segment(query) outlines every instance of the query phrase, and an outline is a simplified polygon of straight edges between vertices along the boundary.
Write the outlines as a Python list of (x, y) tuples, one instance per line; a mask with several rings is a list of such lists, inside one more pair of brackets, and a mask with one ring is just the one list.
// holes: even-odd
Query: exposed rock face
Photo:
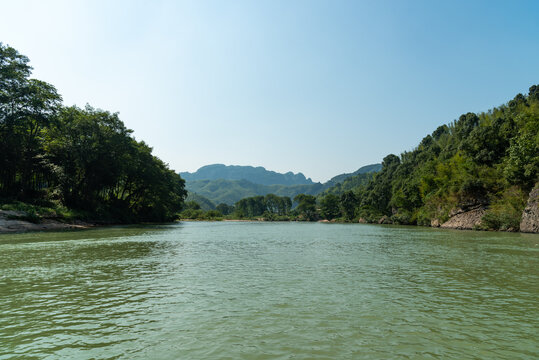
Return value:
[(520, 225), (520, 231), (523, 232), (535, 233), (539, 233), (539, 184), (536, 184), (535, 188), (531, 192), (526, 206), (524, 210), (522, 215), (522, 219)]
[(364, 218), (360, 217), (362, 218), (359, 218), (358, 222), (362, 224), (366, 224), (367, 222)]
[(431, 222), (431, 227), (440, 227), (440, 221), (437, 219), (432, 219)]
[(466, 209), (467, 210), (459, 209), (453, 211), (449, 220), (439, 226), (443, 228), (458, 229), (466, 229), (470, 230), (479, 227), (481, 224), (482, 218), (485, 213), (485, 208), (482, 206), (478, 206), (478, 207)]

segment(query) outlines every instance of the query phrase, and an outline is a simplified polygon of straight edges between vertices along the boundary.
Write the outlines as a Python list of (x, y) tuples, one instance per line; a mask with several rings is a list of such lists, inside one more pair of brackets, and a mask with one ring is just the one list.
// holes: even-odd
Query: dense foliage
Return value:
[(374, 177), (375, 173), (373, 172), (367, 173), (361, 173), (344, 178), (341, 182), (337, 182), (332, 186), (328, 187), (316, 196), (320, 198), (325, 196), (329, 194), (340, 195), (344, 193), (358, 188), (361, 186), (366, 184)]
[(276, 215), (285, 216), (289, 214), (293, 203), (289, 197), (280, 197), (274, 194), (268, 194), (265, 196), (257, 196), (245, 198), (237, 202), (234, 207), (235, 215), (241, 218), (248, 217), (253, 217), (265, 215), (267, 217), (275, 216)]
[(243, 198), (257, 196), (264, 196), (271, 193), (281, 196), (287, 196), (292, 198), (298, 194), (302, 193), (313, 194), (317, 194), (325, 187), (319, 183), (308, 185), (277, 185), (279, 184), (269, 185), (258, 184), (245, 180), (229, 180), (219, 179), (217, 180), (206, 180), (188, 181), (186, 184), (186, 189), (200, 195), (210, 200), (214, 203), (224, 203), (232, 205)]
[(192, 191), (187, 191), (187, 197), (185, 198), (185, 202), (196, 202), (200, 207), (203, 211), (214, 210), (217, 206), (210, 200), (196, 193), (190, 192)]
[(60, 96), (52, 85), (30, 78), (31, 72), (28, 58), (20, 54), (14, 48), (0, 44), (0, 197), (8, 201), (21, 201), (44, 204), (61, 204), (70, 208), (83, 210), (99, 218), (114, 221), (159, 221), (171, 219), (180, 210), (185, 196), (184, 181), (164, 163), (152, 154), (152, 149), (143, 142), (136, 141), (117, 115), (90, 107), (83, 108), (62, 106)]
[[(352, 189), (356, 198), (354, 210), (346, 215), (349, 220), (361, 218), (367, 221), (377, 221), (386, 215), (393, 223), (430, 225), (433, 220), (442, 222), (448, 219), (450, 212), (456, 209), (469, 209), (475, 207), (486, 207), (487, 212), (483, 219), (485, 227), (495, 229), (517, 229), (527, 195), (538, 179), (539, 173), (539, 86), (532, 86), (527, 96), (519, 94), (507, 104), (479, 114), (467, 113), (452, 123), (438, 127), (431, 135), (427, 135), (414, 150), (402, 153), (400, 157), (392, 154), (385, 157), (382, 164), (382, 170), (369, 181)], [(331, 188), (325, 193), (332, 193)]]

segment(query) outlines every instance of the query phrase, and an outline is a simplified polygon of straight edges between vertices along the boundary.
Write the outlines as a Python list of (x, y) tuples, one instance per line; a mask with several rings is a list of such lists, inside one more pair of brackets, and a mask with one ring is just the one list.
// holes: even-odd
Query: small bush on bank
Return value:
[(516, 231), (520, 230), (520, 224), (522, 213), (526, 203), (527, 195), (520, 189), (516, 187), (512, 187), (505, 190), (498, 199), (495, 199), (483, 217), (482, 226), (485, 229), (489, 229), (505, 231), (509, 230)]

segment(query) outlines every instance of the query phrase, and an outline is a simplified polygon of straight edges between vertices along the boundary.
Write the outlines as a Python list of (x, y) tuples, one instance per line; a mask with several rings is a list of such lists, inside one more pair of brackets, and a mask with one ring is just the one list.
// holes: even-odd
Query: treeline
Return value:
[(196, 219), (200, 220), (215, 219), (226, 217), (230, 219), (251, 219), (263, 217), (268, 220), (290, 220), (289, 215), (291, 215), (292, 201), (290, 198), (285, 196), (281, 197), (274, 194), (268, 194), (265, 196), (259, 196), (249, 197), (242, 199), (232, 206), (225, 203), (218, 204), (215, 209), (211, 209), (206, 211), (202, 210), (200, 204), (195, 201), (190, 201), (185, 204), (185, 209), (179, 216), (184, 219)]
[[(371, 222), (435, 226), (444, 223), (455, 213), (480, 208), (485, 210), (481, 226), (488, 229), (517, 231), (529, 192), (539, 180), (539, 85), (530, 86), (528, 95), (519, 94), (506, 104), (483, 113), (467, 113), (450, 123), (439, 127), (431, 134), (426, 136), (415, 149), (403, 153), (399, 156), (391, 154), (383, 159), (382, 170), (375, 174), (363, 174), (327, 190), (318, 196), (301, 194), (294, 197), (295, 207), (288, 209), (280, 219), (313, 221), (321, 219), (351, 222)], [(265, 196), (242, 199), (230, 217), (263, 217), (270, 220), (275, 217), (265, 204)]]
[(181, 208), (186, 194), (183, 180), (163, 162), (152, 154), (152, 149), (143, 142), (137, 141), (116, 114), (87, 106), (83, 108), (63, 106), (61, 97), (53, 86), (42, 81), (30, 78), (32, 68), (28, 65), (29, 59), (18, 53), (14, 48), (0, 44), (0, 197), (2, 202), (21, 201), (51, 207), (62, 206), (83, 211), (96, 219), (124, 222), (143, 221), (163, 221), (173, 219)]
[(198, 203), (194, 201), (187, 202), (184, 210), (179, 216), (184, 219), (210, 220), (229, 219), (262, 219), (268, 221), (314, 221), (322, 219), (332, 220), (342, 218), (342, 220), (350, 220), (353, 216), (356, 197), (353, 192), (349, 191), (340, 196), (329, 194), (325, 196), (318, 202), (315, 196), (307, 194), (299, 194), (292, 199), (286, 196), (280, 197), (274, 194), (269, 194), (262, 196), (247, 197), (239, 201), (233, 206), (222, 203), (218, 205), (215, 209), (204, 211)]

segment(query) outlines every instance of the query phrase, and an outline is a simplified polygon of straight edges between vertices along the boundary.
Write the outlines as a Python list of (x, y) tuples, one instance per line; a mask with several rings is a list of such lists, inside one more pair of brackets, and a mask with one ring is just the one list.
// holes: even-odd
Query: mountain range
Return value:
[(227, 180), (247, 180), (255, 184), (268, 185), (309, 185), (315, 183), (309, 178), (307, 178), (301, 173), (294, 174), (293, 172), (281, 173), (267, 170), (263, 167), (244, 166), (234, 165), (215, 164), (203, 166), (193, 173), (185, 172), (181, 172), (180, 176), (187, 181), (206, 180), (216, 180), (220, 179)]
[(373, 164), (362, 167), (352, 173), (341, 174), (334, 177), (325, 183), (314, 183), (310, 178), (306, 178), (302, 173), (295, 174), (291, 172), (281, 173), (267, 170), (263, 167), (243, 166), (215, 164), (202, 167), (193, 173), (185, 172), (179, 173), (186, 181), (186, 188), (189, 193), (188, 200), (191, 200), (204, 203), (205, 208), (222, 203), (232, 205), (243, 198), (271, 193), (281, 196), (293, 197), (301, 193), (315, 195), (325, 192), (340, 193), (343, 188), (340, 184), (348, 180), (354, 183), (361, 182), (371, 174), (381, 169), (381, 164)]

